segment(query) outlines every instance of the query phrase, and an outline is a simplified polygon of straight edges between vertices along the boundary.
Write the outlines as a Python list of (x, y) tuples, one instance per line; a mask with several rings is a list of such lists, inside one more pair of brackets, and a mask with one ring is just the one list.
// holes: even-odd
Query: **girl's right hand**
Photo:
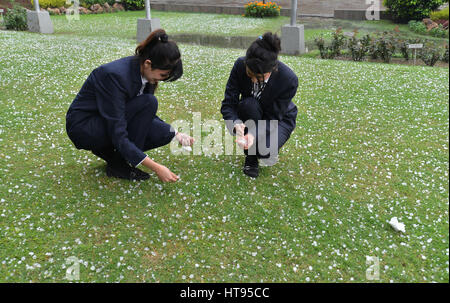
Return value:
[(237, 136), (239, 137), (243, 137), (244, 135), (245, 128), (245, 124), (241, 123), (240, 124), (236, 124), (235, 127), (235, 131)]
[(179, 177), (172, 172), (166, 167), (162, 165), (159, 165), (155, 172), (158, 176), (159, 179), (163, 182), (175, 182), (179, 180)]
[(192, 146), (195, 140), (191, 137), (190, 136), (183, 133), (178, 132), (176, 136), (175, 136), (179, 143), (183, 146)]

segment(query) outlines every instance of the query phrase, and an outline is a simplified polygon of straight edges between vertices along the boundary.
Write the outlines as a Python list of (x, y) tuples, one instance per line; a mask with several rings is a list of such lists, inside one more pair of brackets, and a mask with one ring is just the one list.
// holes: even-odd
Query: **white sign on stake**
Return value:
[(416, 65), (417, 49), (421, 49), (423, 48), (423, 44), (409, 44), (408, 47), (410, 49), (414, 49), (414, 65)]
[(419, 49), (423, 48), (423, 44), (410, 44), (409, 43), (408, 48), (413, 49)]
[(344, 36), (350, 37), (351, 38), (355, 36), (355, 33), (353, 32), (344, 32), (344, 34), (343, 32)]

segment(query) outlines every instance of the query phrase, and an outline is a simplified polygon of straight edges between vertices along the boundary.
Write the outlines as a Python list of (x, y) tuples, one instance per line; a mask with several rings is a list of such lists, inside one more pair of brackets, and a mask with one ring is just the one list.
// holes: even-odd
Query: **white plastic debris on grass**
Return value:
[(399, 231), (405, 233), (405, 224), (398, 221), (397, 217), (393, 217), (389, 222), (390, 226), (391, 225), (394, 230)]

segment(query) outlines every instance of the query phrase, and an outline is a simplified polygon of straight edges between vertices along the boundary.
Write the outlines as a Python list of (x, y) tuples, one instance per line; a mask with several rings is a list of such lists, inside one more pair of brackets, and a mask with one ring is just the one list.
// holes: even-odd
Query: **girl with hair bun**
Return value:
[(248, 49), (245, 57), (238, 58), (232, 69), (226, 86), (225, 95), (221, 108), (222, 115), (231, 134), (238, 136), (236, 141), (243, 150), (246, 156), (243, 171), (246, 175), (255, 178), (259, 175), (259, 160), (267, 165), (274, 165), (278, 160), (278, 151), (288, 140), (296, 125), (297, 109), (292, 100), (296, 94), (298, 85), (298, 79), (294, 72), (286, 65), (278, 60), (278, 55), (281, 49), (280, 40), (277, 35), (269, 32), (255, 40)]
[(192, 145), (194, 139), (184, 134), (175, 132), (172, 127), (157, 116), (158, 101), (154, 95), (159, 81), (174, 81), (181, 77), (183, 73), (181, 55), (176, 43), (170, 40), (162, 28), (151, 33), (147, 39), (137, 46), (134, 56), (126, 57), (103, 65), (92, 71), (69, 108), (66, 117), (66, 132), (76, 148), (88, 150), (107, 162), (106, 171), (107, 176), (132, 180), (144, 180), (150, 178), (149, 174), (136, 167), (141, 164), (155, 172), (162, 182), (175, 182), (180, 178), (163, 165), (157, 163), (149, 158), (144, 151), (160, 147), (170, 143), (174, 137), (184, 145)]

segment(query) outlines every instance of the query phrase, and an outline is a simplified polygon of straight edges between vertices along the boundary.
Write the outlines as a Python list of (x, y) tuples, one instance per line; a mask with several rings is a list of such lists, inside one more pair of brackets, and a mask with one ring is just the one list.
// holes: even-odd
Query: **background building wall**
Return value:
[[(334, 15), (334, 9), (367, 9), (370, 5), (366, 5), (366, 0), (298, 0), (298, 8), (299, 14), (326, 15)], [(245, 3), (252, 2), (248, 0), (204, 0), (151, 0), (151, 3), (160, 4), (170, 4), (195, 5), (206, 5), (229, 6), (244, 6)], [(275, 2), (285, 8), (290, 8), (291, 2), (290, 0), (275, 0)], [(380, 0), (376, 0), (378, 1), (383, 2)]]

